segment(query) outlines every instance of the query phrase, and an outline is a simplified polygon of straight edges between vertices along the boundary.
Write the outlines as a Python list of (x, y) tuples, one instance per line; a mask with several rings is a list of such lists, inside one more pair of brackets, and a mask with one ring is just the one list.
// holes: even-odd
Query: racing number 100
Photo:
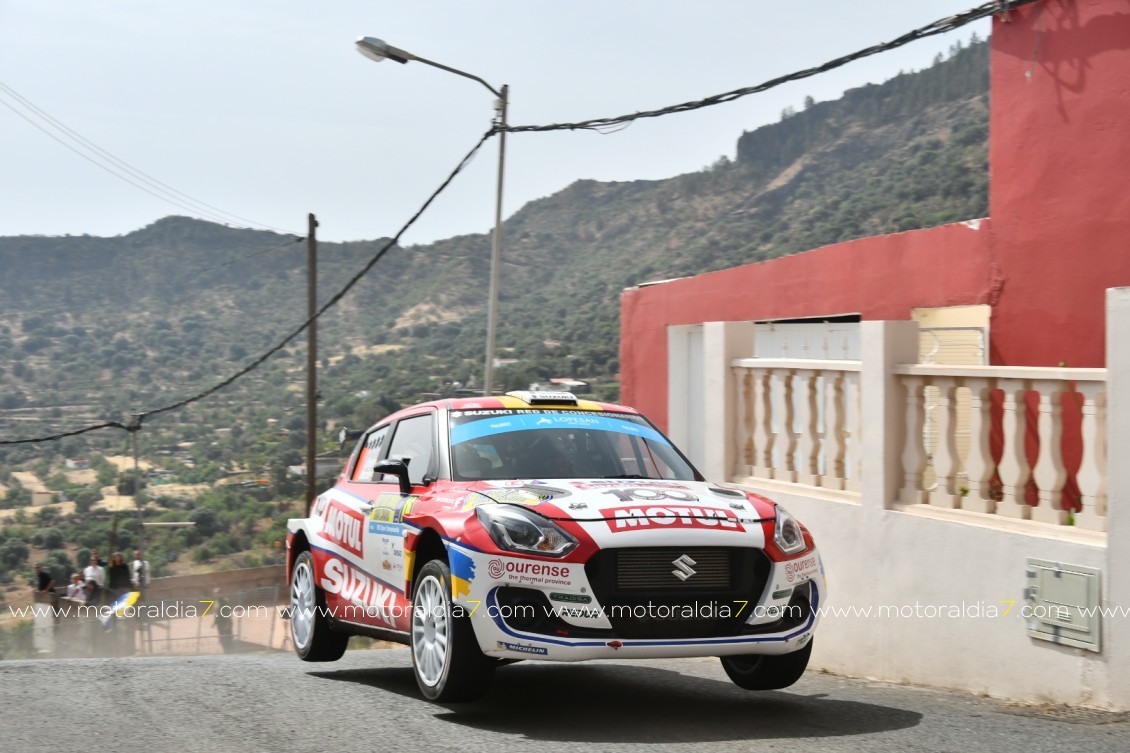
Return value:
[(697, 501), (697, 497), (690, 493), (677, 490), (665, 489), (661, 490), (648, 488), (635, 488), (631, 489), (620, 489), (608, 490), (603, 493), (612, 495), (625, 502), (638, 501), (652, 502), (664, 500), (671, 500), (683, 502), (690, 502)]

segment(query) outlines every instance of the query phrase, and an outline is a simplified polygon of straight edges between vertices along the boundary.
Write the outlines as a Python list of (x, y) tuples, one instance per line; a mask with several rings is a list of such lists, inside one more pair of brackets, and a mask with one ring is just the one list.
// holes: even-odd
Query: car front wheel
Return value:
[(725, 672), (736, 685), (746, 690), (774, 690), (791, 686), (802, 676), (808, 664), (811, 653), (813, 642), (809, 641), (804, 647), (796, 651), (781, 655), (748, 655), (719, 657)]
[(316, 584), (313, 559), (309, 551), (302, 551), (296, 559), (291, 573), (290, 604), (291, 609), (290, 622), (291, 635), (297, 655), (304, 661), (317, 662), (335, 661), (341, 658), (347, 646), (350, 635), (333, 631), (329, 626), (324, 595)]
[(413, 667), (418, 686), (425, 697), (436, 702), (452, 702), (475, 700), (487, 692), (496, 663), (480, 652), (468, 615), (453, 604), (450, 570), (443, 560), (431, 560), (421, 569), (414, 587), (411, 628)]

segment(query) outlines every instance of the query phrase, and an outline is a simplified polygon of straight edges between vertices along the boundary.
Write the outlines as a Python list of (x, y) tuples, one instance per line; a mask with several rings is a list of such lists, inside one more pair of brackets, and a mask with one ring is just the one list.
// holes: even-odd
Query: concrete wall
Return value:
[[(104, 630), (96, 616), (79, 616), (76, 611), (65, 617), (58, 610), (53, 617), (47, 612), (36, 615), (34, 641), (37, 650), (58, 657), (119, 656), (138, 652), (177, 653), (199, 653), (203, 644), (216, 643), (215, 651), (219, 651), (214, 618), (199, 616), (216, 608), (199, 602), (221, 596), (232, 605), (274, 606), (288, 599), (284, 565), (274, 565), (195, 575), (154, 578), (144, 593), (141, 605), (156, 605), (162, 602), (177, 605), (177, 615), (187, 614), (187, 606), (196, 610), (193, 616), (182, 619), (127, 619), (115, 624), (113, 631)], [(244, 637), (240, 618), (236, 616), (236, 634), (247, 646), (278, 647), (287, 629), (273, 609), (265, 613), (268, 619), (249, 619)], [(37, 605), (75, 610), (79, 604), (53, 594), (36, 593), (34, 600)], [(178, 643), (188, 648), (176, 649), (170, 647)]]
[[(811, 530), (823, 557), (830, 592), (823, 621), (817, 633), (812, 666), (856, 676), (965, 690), (1019, 701), (1130, 709), (1130, 464), (1116, 461), (1130, 454), (1130, 288), (1110, 289), (1106, 297), (1106, 451), (1097, 462), (1107, 476), (1107, 532), (899, 501), (907, 404), (905, 391), (894, 376), (893, 367), (916, 360), (918, 333), (914, 322), (862, 322), (861, 331), (860, 385), (862, 466), (860, 494), (732, 474), (732, 460), (739, 403), (733, 398), (735, 372), (722, 368), (754, 348), (749, 322), (706, 322), (702, 365), (714, 397), (703, 417), (706, 455), (714, 459), (707, 476), (727, 480), (783, 504)], [(1073, 648), (1030, 637), (1024, 608), (1029, 558), (1099, 570), (1102, 617), (1100, 651)]]
[(149, 588), (145, 594), (145, 599), (150, 602), (197, 597), (210, 598), (215, 589), (219, 589), (221, 594), (229, 598), (238, 593), (270, 589), (278, 587), (281, 600), (287, 597), (285, 567), (280, 565), (253, 568), (247, 568), (207, 574), (178, 576), (153, 579)]
[[(1126, 627), (1107, 620), (1106, 650), (1099, 654), (1028, 638), (1021, 612), (1027, 557), (1107, 569), (1107, 550), (1100, 534), (1082, 534), (1071, 540), (1018, 530), (1024, 526), (986, 519), (973, 525), (966, 521), (935, 519), (929, 509), (898, 512), (807, 493), (789, 493), (777, 488), (746, 487), (767, 494), (795, 514), (812, 531), (824, 560), (829, 586), (828, 611), (816, 635), (812, 666), (854, 676), (956, 689), (1020, 701), (1127, 708), (1130, 702), (1117, 676), (1125, 673)], [(1109, 605), (1116, 589), (1105, 583), (1103, 603)], [(894, 607), (896, 616), (879, 614), (882, 606)]]

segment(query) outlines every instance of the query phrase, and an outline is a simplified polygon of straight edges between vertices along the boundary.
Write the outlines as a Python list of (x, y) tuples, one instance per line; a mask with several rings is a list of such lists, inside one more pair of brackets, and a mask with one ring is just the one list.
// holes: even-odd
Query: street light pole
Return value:
[(498, 98), (496, 105), (497, 118), (496, 123), (499, 128), (499, 153), (494, 230), (492, 240), (488, 297), (488, 313), (483, 392), (485, 396), (491, 395), (493, 390), (500, 260), (502, 245), (502, 211), (507, 117), (509, 86), (504, 84), (499, 91), (478, 76), (418, 56), (387, 44), (382, 40), (372, 37), (360, 37), (356, 42), (358, 52), (378, 63), (387, 59), (403, 64), (413, 60), (478, 82)]
[(499, 131), (499, 154), (495, 216), (495, 224), (492, 242), (488, 299), (487, 343), (486, 347), (483, 396), (490, 396), (493, 389), (499, 279), (499, 274), (502, 240), (502, 211), (507, 117), (508, 103), (508, 85), (502, 85), (497, 105)]

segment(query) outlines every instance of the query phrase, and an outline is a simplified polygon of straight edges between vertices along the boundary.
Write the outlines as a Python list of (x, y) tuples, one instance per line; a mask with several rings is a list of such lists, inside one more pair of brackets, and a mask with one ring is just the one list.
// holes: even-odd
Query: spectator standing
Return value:
[(114, 552), (111, 556), (107, 572), (108, 581), (107, 587), (111, 601), (130, 591), (130, 570), (121, 552)]
[(131, 564), (131, 584), (134, 590), (143, 591), (148, 588), (150, 581), (150, 563), (145, 559), (142, 550), (134, 550), (135, 559)]
[(54, 581), (50, 574), (44, 570), (41, 564), (35, 563), (34, 568), (37, 580), (36, 587), (36, 591), (43, 592), (51, 592), (54, 586)]
[(106, 581), (106, 574), (96, 550), (91, 555), (89, 565), (83, 571), (83, 579), (86, 581), (94, 581), (97, 587), (101, 588), (105, 587)]
[(90, 564), (83, 571), (83, 578), (86, 584), (86, 602), (95, 605), (100, 603), (103, 596), (106, 580), (106, 574), (97, 551), (91, 553)]

